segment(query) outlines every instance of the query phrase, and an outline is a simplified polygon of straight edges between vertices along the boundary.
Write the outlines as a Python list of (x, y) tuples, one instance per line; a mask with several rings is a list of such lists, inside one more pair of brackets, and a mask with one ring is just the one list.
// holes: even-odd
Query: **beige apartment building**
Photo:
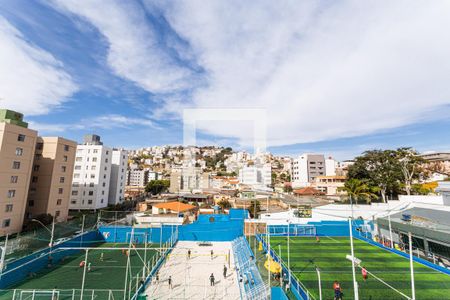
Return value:
[(66, 221), (68, 216), (73, 171), (77, 144), (76, 142), (59, 137), (38, 137), (36, 145), (29, 192), (28, 197), (28, 204), (26, 210), (26, 218), (31, 219), (42, 214), (51, 214), (57, 222)]
[(22, 228), (25, 212), (35, 147), (36, 144), (37, 132), (27, 128), (28, 124), (23, 121), (23, 114), (4, 109), (0, 111), (0, 236), (20, 232)]

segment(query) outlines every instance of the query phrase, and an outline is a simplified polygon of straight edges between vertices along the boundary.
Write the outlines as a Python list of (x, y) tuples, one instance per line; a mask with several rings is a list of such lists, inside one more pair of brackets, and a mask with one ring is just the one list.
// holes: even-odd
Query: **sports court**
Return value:
[[(158, 273), (158, 279), (154, 275), (146, 290), (146, 293), (149, 299), (241, 299), (239, 288), (238, 278), (235, 271), (234, 257), (231, 242), (207, 242), (179, 241), (176, 246), (168, 256)], [(215, 283), (212, 287), (210, 281), (210, 275), (214, 273)], [(226, 277), (223, 276), (224, 265), (227, 269)], [(169, 286), (169, 276), (171, 276), (172, 282), (172, 287)], [(189, 258), (188, 254), (189, 249), (191, 253)]]
[[(38, 273), (30, 273), (27, 280), (7, 290), (1, 291), (0, 299), (80, 299), (83, 288), (83, 299), (123, 299), (124, 293), (129, 298), (133, 296), (141, 282), (146, 277), (161, 255), (159, 250), (153, 248), (160, 246), (142, 243), (130, 245), (128, 243), (100, 243), (96, 248), (88, 248), (86, 270), (79, 264), (86, 260), (86, 249), (80, 250), (75, 254), (67, 256), (64, 260)], [(83, 273), (85, 273), (85, 278), (83, 287)], [(130, 252), (127, 256), (127, 250), (130, 246)]]
[[(290, 253), (290, 267), (292, 272), (308, 291), (313, 299), (319, 299), (319, 287), (316, 266), (320, 269), (323, 299), (333, 299), (334, 295), (332, 287), (335, 280), (340, 282), (344, 295), (343, 299), (353, 299), (352, 262), (346, 259), (346, 255), (351, 253), (349, 237), (332, 237), (322, 236), (318, 242), (315, 237), (291, 237), (289, 241)], [(356, 276), (359, 287), (359, 299), (408, 299), (411, 295), (411, 288), (409, 260), (405, 258), (357, 239), (354, 239), (354, 247), (355, 257), (361, 260), (361, 266), (365, 267), (369, 273), (367, 281), (363, 280), (360, 267), (356, 267)], [(444, 274), (418, 263), (414, 263), (414, 271), (416, 299), (450, 299), (449, 293), (450, 289), (450, 276)], [(287, 236), (276, 236), (270, 238), (270, 247), (282, 258), (284, 265), (288, 263), (287, 248)]]

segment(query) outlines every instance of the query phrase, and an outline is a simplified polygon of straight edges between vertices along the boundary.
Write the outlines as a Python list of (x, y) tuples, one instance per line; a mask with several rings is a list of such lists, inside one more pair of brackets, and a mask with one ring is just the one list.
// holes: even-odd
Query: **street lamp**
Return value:
[(33, 222), (37, 222), (38, 223), (48, 231), (51, 235), (49, 247), (50, 247), (50, 255), (52, 252), (53, 243), (54, 235), (54, 229), (55, 223), (53, 219), (52, 224), (52, 228), (51, 230), (40, 221), (36, 219), (32, 219), (31, 221)]

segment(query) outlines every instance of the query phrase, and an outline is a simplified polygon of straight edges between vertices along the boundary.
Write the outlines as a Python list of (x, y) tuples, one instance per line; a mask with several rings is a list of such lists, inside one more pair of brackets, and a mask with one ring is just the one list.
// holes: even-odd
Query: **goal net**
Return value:
[(271, 235), (280, 235), (285, 236), (283, 235), (300, 236), (315, 236), (317, 232), (316, 231), (316, 227), (312, 225), (308, 225), (290, 224), (289, 226), (287, 225), (272, 225), (268, 227), (269, 233)]
[(21, 292), (20, 290), (19, 298), (15, 298), (15, 299), (24, 300), (59, 300), (60, 298), (59, 299), (60, 292), (56, 290), (22, 290)]

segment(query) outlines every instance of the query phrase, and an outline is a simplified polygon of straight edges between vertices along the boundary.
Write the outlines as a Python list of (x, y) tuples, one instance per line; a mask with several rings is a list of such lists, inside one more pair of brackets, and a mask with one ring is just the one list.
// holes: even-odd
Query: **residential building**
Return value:
[(133, 186), (144, 187), (148, 182), (148, 174), (149, 174), (148, 170), (131, 169), (127, 171), (127, 186)]
[(339, 190), (339, 188), (344, 186), (346, 180), (346, 176), (338, 176), (334, 175), (336, 176), (317, 176), (315, 181), (316, 182), (312, 183), (312, 188), (313, 187), (320, 191), (325, 193), (327, 195), (337, 195), (342, 193)]
[(23, 115), (13, 111), (4, 109), (0, 111), (0, 236), (17, 233), (21, 231), (25, 213), (33, 160), (37, 136), (37, 132), (28, 128), (28, 124), (23, 121)]
[(126, 181), (126, 175), (128, 156), (127, 151), (120, 149), (113, 149), (112, 153), (111, 164), (111, 169), (109, 189), (108, 202), (109, 205), (115, 205), (123, 202), (124, 198), (125, 189)]
[(201, 168), (192, 166), (182, 166), (184, 167), (173, 168), (170, 177), (170, 184), (169, 191), (172, 193), (189, 193), (195, 190), (199, 190), (206, 189), (210, 188), (211, 182), (211, 177), (210, 173), (203, 172)]
[(70, 209), (75, 210), (94, 210), (106, 207), (108, 204), (111, 169), (112, 153), (112, 149), (103, 145), (98, 135), (87, 135), (84, 139), (84, 143), (77, 146), (71, 194)]
[(36, 145), (27, 204), (26, 211), (26, 215), (29, 220), (41, 214), (51, 214), (57, 222), (66, 221), (68, 216), (71, 188), (76, 149), (77, 145), (76, 142), (59, 137), (38, 137)]
[(325, 159), (325, 176), (333, 176), (337, 175), (336, 172), (336, 170), (339, 164), (338, 163), (338, 162), (331, 157), (327, 157), (329, 158)]
[(245, 166), (239, 170), (239, 180), (241, 184), (252, 186), (252, 187), (257, 189), (260, 188), (266, 188), (272, 185), (271, 170), (271, 164), (256, 164), (249, 166)]
[(316, 177), (325, 175), (326, 170), (325, 161), (324, 155), (320, 154), (304, 154), (295, 159), (293, 163), (292, 178), (293, 187), (301, 187), (308, 186), (315, 181)]

